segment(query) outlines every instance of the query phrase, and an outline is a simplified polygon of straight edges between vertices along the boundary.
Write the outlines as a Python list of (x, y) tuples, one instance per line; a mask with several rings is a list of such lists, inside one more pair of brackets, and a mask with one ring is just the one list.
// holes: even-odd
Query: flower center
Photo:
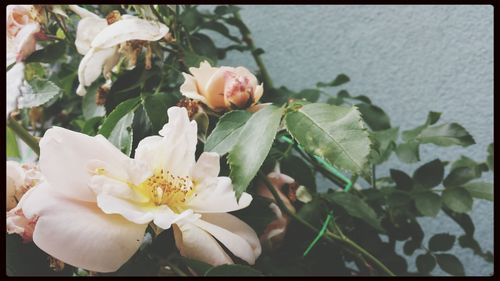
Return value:
[(148, 197), (149, 197), (151, 202), (158, 206), (161, 205), (167, 205), (172, 210), (177, 213), (180, 213), (186, 209), (186, 200), (190, 198), (194, 195), (193, 183), (189, 176), (184, 177), (176, 176), (168, 171), (164, 172), (163, 168), (153, 174), (154, 175), (147, 179), (138, 186), (136, 188)]

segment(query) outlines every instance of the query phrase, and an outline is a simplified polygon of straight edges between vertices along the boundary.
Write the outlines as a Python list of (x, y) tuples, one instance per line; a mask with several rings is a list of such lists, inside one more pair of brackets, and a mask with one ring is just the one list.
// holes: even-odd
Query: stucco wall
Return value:
[[(347, 74), (352, 80), (344, 87), (353, 95), (367, 95), (390, 115), (393, 126), (400, 126), (402, 130), (410, 129), (423, 123), (429, 110), (443, 112), (442, 122), (460, 122), (474, 137), (477, 144), (466, 148), (443, 149), (430, 145), (421, 146), (421, 164), (438, 157), (442, 159), (453, 160), (463, 154), (481, 161), (487, 157), (486, 146), (493, 141), (493, 6), (307, 6), (251, 6), (241, 5), (243, 18), (251, 30), (256, 45), (266, 50), (263, 58), (276, 85), (284, 85), (295, 90), (311, 87), (318, 81), (329, 81), (341, 72)], [(476, 238), (483, 247), (493, 250), (493, 206), (490, 202), (480, 201), (474, 205), (473, 220), (476, 225)], [(457, 245), (454, 250), (463, 262), (468, 275), (487, 275), (493, 272), (493, 266), (472, 254), (472, 250), (464, 250)], [(462, 230), (443, 214), (436, 219), (422, 219), (424, 226), (431, 233), (447, 232), (461, 234)], [(235, 52), (219, 64), (230, 65), (243, 65), (256, 70), (252, 57)], [(396, 167), (411, 173), (416, 165), (403, 165), (394, 157), (377, 171), (379, 175), (388, 174), (389, 167)], [(220, 38), (215, 42), (220, 46), (224, 40)], [(492, 181), (492, 174), (488, 173), (485, 178)], [(439, 268), (433, 274), (444, 274)]]

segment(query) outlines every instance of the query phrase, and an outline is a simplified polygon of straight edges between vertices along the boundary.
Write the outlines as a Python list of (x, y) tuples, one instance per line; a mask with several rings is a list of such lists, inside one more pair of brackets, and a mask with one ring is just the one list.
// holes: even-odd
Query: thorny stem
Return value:
[[(263, 82), (266, 88), (273, 88), (273, 83), (271, 78), (262, 60), (260, 55), (256, 51), (257, 49), (251, 37), (250, 31), (246, 28), (242, 28), (238, 27), (242, 36), (243, 41), (247, 44), (256, 63), (259, 68), (260, 72), (261, 73)], [(234, 13), (234, 17), (241, 22), (241, 17), (238, 11)]]
[[(343, 234), (342, 235), (338, 235), (334, 233), (327, 231), (323, 237), (330, 243), (332, 243), (337, 240), (355, 249), (366, 257), (379, 267), (383, 271), (390, 276), (395, 276), (393, 272), (386, 267), (385, 265), (363, 248)], [(316, 233), (320, 232), (318, 229), (289, 210), (283, 202), (274, 188), (271, 182), (267, 178), (262, 171), (259, 171), (258, 175), (272, 194), (276, 202), (280, 209), (288, 215)]]
[(38, 155), (40, 155), (40, 150), (38, 140), (32, 135), (22, 126), (14, 119), (13, 118), (9, 116), (9, 117), (7, 121), (7, 126), (18, 136)]

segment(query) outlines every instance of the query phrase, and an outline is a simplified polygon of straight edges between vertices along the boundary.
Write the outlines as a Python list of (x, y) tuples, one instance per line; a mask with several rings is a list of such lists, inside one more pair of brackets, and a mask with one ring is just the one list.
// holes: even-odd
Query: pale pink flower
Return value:
[(41, 30), (40, 24), (34, 19), (34, 7), (31, 5), (7, 5), (7, 12), (7, 66), (17, 61), (18, 62), (22, 61), (36, 50), (36, 40), (37, 36)]
[(136, 150), (134, 159), (128, 158), (101, 135), (92, 137), (57, 127), (47, 130), (40, 142), (40, 169), (46, 180), (46, 184), (41, 184), (32, 190), (23, 203), (22, 212), (28, 220), (37, 219), (32, 239), (38, 247), (52, 256), (70, 265), (98, 272), (114, 272), (129, 259), (139, 248), (148, 224), (152, 223), (157, 227), (163, 229), (174, 227), (175, 242), (182, 255), (214, 265), (219, 265), (233, 262), (219, 242), (236, 256), (252, 265), (260, 254), (261, 248), (257, 235), (248, 225), (228, 213), (248, 206), (253, 198), (244, 192), (237, 202), (230, 178), (219, 176), (219, 156), (215, 153), (202, 153), (196, 162), (197, 123), (189, 120), (186, 108), (172, 107), (168, 109), (169, 121), (160, 132), (160, 136), (147, 137), (140, 142)]
[(201, 102), (205, 104), (214, 111), (223, 111), (231, 109), (245, 109), (255, 105), (259, 100), (263, 93), (263, 84), (259, 85), (257, 79), (250, 71), (243, 67), (211, 67), (207, 60), (201, 63), (199, 68), (191, 67), (189, 70), (191, 74), (183, 73), (185, 80), (180, 89), (181, 93), (187, 97)]

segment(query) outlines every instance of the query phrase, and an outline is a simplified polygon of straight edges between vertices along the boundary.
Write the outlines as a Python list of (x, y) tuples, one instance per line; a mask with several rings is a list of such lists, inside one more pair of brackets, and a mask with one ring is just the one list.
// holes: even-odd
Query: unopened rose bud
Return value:
[(258, 81), (254, 75), (244, 67), (218, 67), (211, 67), (209, 63), (205, 61), (201, 63), (199, 68), (190, 67), (191, 75), (183, 73), (185, 80), (180, 90), (183, 95), (189, 98), (200, 101), (213, 110), (219, 112), (234, 109), (245, 109), (255, 105), (259, 100), (263, 93), (263, 84), (258, 85)]

